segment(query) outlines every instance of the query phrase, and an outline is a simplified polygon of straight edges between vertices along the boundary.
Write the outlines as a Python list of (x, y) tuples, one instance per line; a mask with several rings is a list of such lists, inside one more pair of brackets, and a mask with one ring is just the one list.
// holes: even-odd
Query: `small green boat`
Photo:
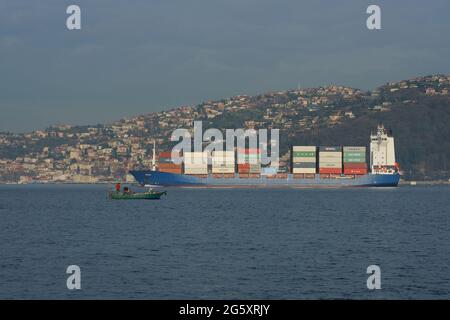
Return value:
[(160, 199), (161, 196), (167, 194), (166, 190), (161, 192), (149, 191), (151, 192), (132, 193), (112, 192), (109, 193), (109, 197), (110, 199), (119, 200), (155, 200)]

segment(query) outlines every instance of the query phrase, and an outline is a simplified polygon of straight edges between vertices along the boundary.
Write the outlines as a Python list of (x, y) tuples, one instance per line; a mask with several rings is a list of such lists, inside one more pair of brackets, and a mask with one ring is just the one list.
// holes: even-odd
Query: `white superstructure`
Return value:
[(373, 173), (380, 173), (391, 174), (396, 171), (396, 166), (395, 151), (394, 138), (388, 135), (383, 125), (379, 125), (376, 134), (371, 134), (370, 149), (370, 165)]

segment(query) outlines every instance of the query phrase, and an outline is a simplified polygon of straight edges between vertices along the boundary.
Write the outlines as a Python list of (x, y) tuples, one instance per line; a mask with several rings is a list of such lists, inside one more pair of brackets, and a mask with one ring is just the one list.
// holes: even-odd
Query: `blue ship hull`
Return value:
[(147, 170), (139, 171), (130, 171), (130, 173), (140, 185), (147, 186), (178, 187), (259, 187), (263, 188), (278, 187), (308, 187), (306, 188), (329, 187), (333, 188), (340, 187), (397, 187), (400, 178), (399, 174), (369, 174), (358, 176), (342, 176), (334, 178), (324, 178), (317, 174), (311, 179), (301, 179), (295, 178), (290, 173), (287, 178), (281, 179), (268, 178), (264, 176), (257, 178), (241, 178), (236, 173), (234, 178), (218, 178), (210, 176), (203, 178), (186, 175)]

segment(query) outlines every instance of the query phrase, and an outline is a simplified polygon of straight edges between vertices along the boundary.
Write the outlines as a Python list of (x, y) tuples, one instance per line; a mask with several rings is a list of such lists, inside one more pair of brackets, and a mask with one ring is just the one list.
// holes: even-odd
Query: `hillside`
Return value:
[(204, 129), (211, 127), (222, 129), (237, 128), (280, 129), (280, 150), (283, 156), (292, 145), (367, 145), (370, 133), (380, 123), (391, 129), (396, 139), (397, 158), (406, 179), (450, 179), (450, 124), (450, 75), (431, 75), (387, 84), (370, 92), (342, 86), (332, 86), (271, 92), (253, 96), (241, 95), (217, 101), (207, 101), (194, 106), (183, 106), (166, 111), (146, 114), (108, 124), (84, 126), (59, 125), (36, 131), (22, 134), (0, 133), (0, 182), (58, 182), (106, 182), (124, 178), (129, 169), (150, 168), (153, 141), (157, 142), (158, 150), (169, 149), (174, 143), (170, 141), (171, 133), (177, 128), (192, 128), (193, 121), (202, 120)]

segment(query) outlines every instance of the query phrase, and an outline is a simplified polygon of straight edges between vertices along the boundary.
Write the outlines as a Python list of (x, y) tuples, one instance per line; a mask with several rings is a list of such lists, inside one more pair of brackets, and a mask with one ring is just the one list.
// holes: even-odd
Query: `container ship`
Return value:
[(290, 150), (290, 169), (285, 172), (281, 172), (272, 167), (266, 168), (262, 167), (261, 162), (260, 149), (239, 149), (232, 151), (213, 151), (209, 159), (207, 152), (183, 152), (183, 164), (174, 164), (171, 160), (171, 152), (163, 152), (159, 154), (157, 168), (155, 162), (153, 170), (137, 170), (129, 172), (140, 185), (154, 187), (253, 187), (269, 188), (274, 187), (314, 188), (319, 187), (395, 187), (399, 184), (400, 175), (395, 156), (394, 138), (388, 134), (383, 126), (378, 126), (377, 132), (370, 135), (369, 166), (367, 162), (367, 151), (365, 146), (292, 146)]

